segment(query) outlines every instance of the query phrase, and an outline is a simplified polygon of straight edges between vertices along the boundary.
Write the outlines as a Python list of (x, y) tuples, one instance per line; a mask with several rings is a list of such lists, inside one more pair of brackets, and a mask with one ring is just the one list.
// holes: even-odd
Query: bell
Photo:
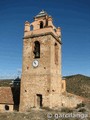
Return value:
[(38, 51), (37, 53), (36, 51), (36, 55), (34, 55), (38, 58), (40, 56)]

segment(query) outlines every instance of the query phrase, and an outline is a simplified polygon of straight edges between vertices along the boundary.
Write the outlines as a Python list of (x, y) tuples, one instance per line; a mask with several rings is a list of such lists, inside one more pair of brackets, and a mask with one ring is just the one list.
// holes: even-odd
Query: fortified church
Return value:
[[(23, 46), (23, 60), (22, 71), (21, 84), (20, 103), (20, 111), (26, 111), (31, 108), (35, 107), (36, 108), (41, 107), (58, 108), (63, 106), (68, 107), (72, 107), (76, 106), (77, 102), (81, 102), (71, 95), (66, 95), (66, 85), (65, 80), (62, 80), (61, 69), (62, 64), (61, 61), (61, 48), (62, 44), (61, 39), (61, 31), (60, 27), (56, 28), (53, 23), (53, 20), (51, 16), (47, 14), (43, 9), (39, 14), (34, 17), (34, 21), (31, 23), (27, 21), (25, 23)], [(62, 94), (64, 93), (65, 95)], [(75, 104), (74, 102), (75, 100)]]
[[(43, 9), (39, 14), (34, 17), (34, 21), (31, 23), (27, 21), (25, 23), (24, 33), (23, 42), (23, 56), (22, 71), (20, 87), (20, 96), (20, 104), (18, 101), (19, 111), (23, 112), (27, 111), (32, 108), (44, 108), (46, 107), (54, 109), (64, 107), (74, 107), (78, 104), (82, 102), (77, 96), (66, 92), (66, 84), (65, 80), (62, 80), (61, 67), (62, 66), (61, 59), (61, 48), (62, 44), (61, 39), (61, 31), (60, 27), (57, 28), (54, 26), (52, 16), (48, 15)], [(13, 111), (15, 106), (15, 102), (13, 101), (14, 97), (16, 99), (15, 95), (11, 94), (13, 93), (11, 92), (15, 90), (15, 88), (11, 89), (12, 88), (0, 88), (0, 111), (4, 111), (8, 110), (9, 111)]]

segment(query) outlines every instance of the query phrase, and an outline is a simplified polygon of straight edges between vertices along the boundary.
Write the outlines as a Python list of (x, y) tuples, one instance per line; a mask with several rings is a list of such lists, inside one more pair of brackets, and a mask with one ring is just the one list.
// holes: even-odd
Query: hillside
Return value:
[(14, 80), (12, 79), (0, 79), (0, 87), (9, 87), (11, 82)]
[[(69, 92), (83, 97), (90, 98), (90, 77), (89, 77), (82, 75), (78, 74), (76, 75), (68, 76), (64, 76), (64, 77), (66, 80), (66, 88), (67, 92)], [(10, 86), (10, 83), (14, 80), (12, 79), (8, 80), (0, 80), (0, 88), (2, 86), (6, 86), (6, 87)], [(19, 80), (21, 79), (18, 80), (18, 78), (16, 78), (15, 81), (21, 81)]]
[(67, 87), (66, 88), (67, 92), (73, 93), (80, 96), (88, 98), (90, 98), (90, 77), (88, 77), (83, 75), (77, 74), (78, 75), (67, 76), (63, 77), (66, 79), (66, 85)]

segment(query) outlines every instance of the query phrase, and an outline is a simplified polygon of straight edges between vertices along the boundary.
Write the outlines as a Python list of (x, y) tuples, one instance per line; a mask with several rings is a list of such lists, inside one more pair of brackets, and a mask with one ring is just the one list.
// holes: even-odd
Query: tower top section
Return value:
[(60, 27), (57, 27), (57, 28), (54, 26), (52, 17), (49, 15), (48, 15), (46, 11), (42, 10), (42, 11), (38, 13), (40, 14), (38, 14), (34, 17), (34, 21), (31, 23), (27, 21), (25, 22), (24, 37), (25, 38), (30, 37), (28, 38), (35, 36), (45, 35), (50, 34), (60, 42), (61, 42), (61, 31)]
[(44, 17), (45, 16), (49, 16), (46, 11), (42, 10), (43, 11), (39, 12), (39, 14), (35, 16), (35, 18)]

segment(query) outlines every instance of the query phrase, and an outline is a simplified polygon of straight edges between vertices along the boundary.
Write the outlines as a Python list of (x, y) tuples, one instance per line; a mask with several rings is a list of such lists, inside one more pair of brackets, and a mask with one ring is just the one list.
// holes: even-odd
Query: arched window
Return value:
[(46, 19), (46, 28), (48, 25), (48, 19)]
[(40, 43), (37, 41), (35, 41), (34, 44), (35, 44), (34, 51), (35, 58), (40, 58)]
[(57, 43), (54, 44), (55, 48), (55, 64), (58, 65), (58, 47)]
[(53, 30), (56, 32), (56, 29)]
[(31, 25), (30, 28), (31, 32), (33, 29), (33, 25)]
[(64, 84), (62, 82), (62, 90), (64, 88)]
[(42, 20), (40, 23), (40, 29), (44, 27), (43, 24)]

